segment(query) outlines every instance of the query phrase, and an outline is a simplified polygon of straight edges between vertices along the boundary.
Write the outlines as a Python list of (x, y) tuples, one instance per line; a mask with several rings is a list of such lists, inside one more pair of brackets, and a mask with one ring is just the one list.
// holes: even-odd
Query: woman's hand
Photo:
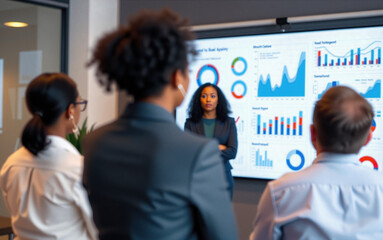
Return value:
[(220, 144), (219, 143), (219, 147), (220, 151), (222, 151), (228, 148), (227, 147), (227, 146)]

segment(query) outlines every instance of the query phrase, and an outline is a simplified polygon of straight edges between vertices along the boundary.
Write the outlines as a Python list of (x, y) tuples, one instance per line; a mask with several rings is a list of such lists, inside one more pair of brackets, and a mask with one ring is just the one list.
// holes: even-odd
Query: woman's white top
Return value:
[(80, 240), (97, 239), (97, 231), (92, 219), (92, 213), (86, 192), (82, 184), (83, 158), (74, 146), (65, 139), (57, 136), (48, 136), (49, 145), (36, 156), (23, 147), (18, 150), (9, 157), (3, 166), (0, 173), (0, 186), (2, 190), (4, 198), (11, 215), (13, 229), (16, 235), (16, 239), (31, 239), (46, 240), (50, 239), (71, 240)]

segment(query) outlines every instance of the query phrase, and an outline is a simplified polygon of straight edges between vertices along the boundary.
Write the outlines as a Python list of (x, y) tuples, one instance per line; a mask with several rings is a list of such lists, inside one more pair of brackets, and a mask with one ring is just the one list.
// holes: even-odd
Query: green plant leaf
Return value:
[(66, 135), (66, 139), (82, 154), (83, 154), (82, 149), (82, 141), (86, 134), (90, 133), (94, 129), (95, 125), (94, 123), (90, 128), (91, 129), (87, 129), (87, 119), (86, 117), (81, 127), (78, 126), (79, 129), (78, 134), (72, 133)]

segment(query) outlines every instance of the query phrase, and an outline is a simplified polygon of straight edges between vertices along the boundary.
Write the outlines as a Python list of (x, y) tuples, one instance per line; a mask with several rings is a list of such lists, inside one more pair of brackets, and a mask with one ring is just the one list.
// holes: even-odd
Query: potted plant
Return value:
[(81, 153), (79, 154), (83, 154), (82, 147), (82, 141), (85, 135), (92, 131), (93, 131), (95, 124), (92, 125), (88, 131), (87, 124), (87, 119), (86, 117), (81, 127), (78, 127), (78, 129), (77, 133), (71, 133), (66, 135), (66, 139), (76, 147), (76, 149)]

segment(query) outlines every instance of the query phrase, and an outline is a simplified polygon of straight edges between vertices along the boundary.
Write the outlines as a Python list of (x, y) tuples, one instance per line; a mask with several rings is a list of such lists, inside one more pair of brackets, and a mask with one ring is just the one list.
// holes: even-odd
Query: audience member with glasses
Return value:
[(25, 127), (22, 133), (22, 147), (10, 156), (2, 167), (0, 175), (0, 186), (12, 219), (12, 227), (17, 239), (73, 239), (80, 240), (97, 239), (97, 232), (92, 219), (92, 214), (86, 193), (83, 188), (82, 181), (83, 158), (72, 144), (65, 139), (66, 134), (77, 130), (77, 125), (80, 116), (80, 112), (86, 109), (87, 101), (80, 98), (75, 82), (65, 74), (59, 73), (44, 73), (32, 80), (26, 91), (26, 103), (32, 117)]

